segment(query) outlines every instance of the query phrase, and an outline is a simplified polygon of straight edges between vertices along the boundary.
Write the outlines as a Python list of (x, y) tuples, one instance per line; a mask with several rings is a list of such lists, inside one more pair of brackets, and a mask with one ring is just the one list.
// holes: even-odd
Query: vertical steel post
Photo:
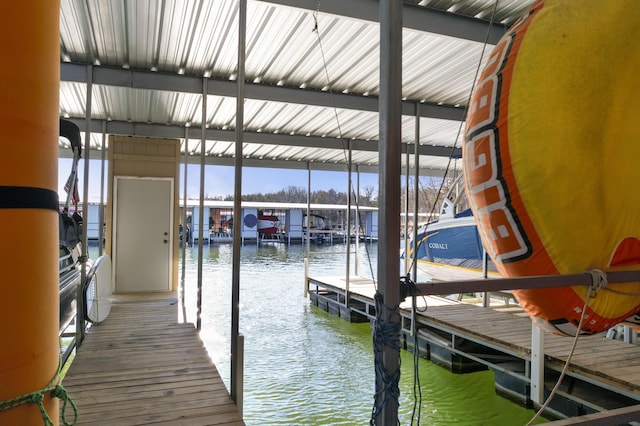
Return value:
[(103, 225), (105, 220), (104, 215), (104, 182), (105, 172), (106, 150), (106, 132), (107, 124), (106, 119), (103, 123), (102, 133), (101, 156), (101, 168), (100, 193), (99, 216), (99, 225), (98, 239), (99, 253), (100, 257), (103, 253), (103, 241), (104, 233), (103, 235), (104, 227)]
[[(405, 273), (410, 273), (413, 281), (417, 283), (417, 255), (419, 199), (419, 157), (420, 135), (420, 103), (415, 103), (415, 125), (414, 158), (414, 186), (413, 190), (414, 194), (413, 207), (413, 224), (412, 239), (414, 243), (414, 259), (412, 262), (409, 256), (409, 241), (408, 228), (405, 228), (405, 262), (409, 262), (405, 269)], [(413, 295), (412, 300), (411, 327), (411, 335), (414, 339), (414, 348), (415, 354), (419, 354), (419, 349), (417, 335), (417, 298)], [(407, 179), (407, 194), (408, 192), (408, 177)], [(406, 175), (409, 176), (409, 170)], [(407, 204), (407, 212), (408, 210), (408, 202)]]
[(88, 216), (88, 199), (89, 166), (90, 150), (91, 126), (93, 65), (88, 65), (86, 69), (87, 75), (86, 103), (85, 108), (85, 121), (86, 125), (85, 129), (84, 146), (84, 171), (83, 204), (83, 220), (84, 224), (82, 228), (81, 269), (81, 282), (77, 290), (76, 327), (76, 345), (80, 346), (84, 338), (85, 333), (84, 308), (82, 301), (84, 297), (82, 286), (83, 286), (87, 276), (88, 244), (87, 232)]
[[(360, 166), (356, 165), (356, 189), (355, 193), (356, 201), (355, 221), (356, 225), (355, 255), (354, 257), (355, 267), (355, 275), (360, 277), (360, 271), (359, 248), (359, 233), (361, 221), (360, 202), (359, 191), (360, 193), (360, 172), (359, 167)], [(366, 246), (366, 239), (365, 244)]]
[(187, 213), (187, 194), (188, 162), (189, 140), (189, 127), (185, 126), (184, 162), (183, 179), (183, 208), (181, 217), (182, 229), (182, 258), (181, 283), (180, 294), (181, 306), (183, 313), (183, 321), (187, 320), (186, 316), (185, 295), (186, 269), (186, 251), (188, 234), (186, 221)]
[[(306, 218), (306, 241), (304, 241), (306, 253), (305, 258), (305, 275), (304, 292), (304, 296), (307, 297), (309, 293), (309, 279), (308, 281), (309, 273), (310, 249), (310, 240), (311, 236), (310, 229), (310, 218), (311, 188), (311, 167), (309, 162), (307, 162), (307, 195)], [(305, 238), (305, 234), (304, 230), (305, 226), (304, 219), (303, 222), (303, 238)]]
[(307, 168), (308, 172), (307, 179), (307, 204), (306, 237), (306, 246), (307, 260), (310, 255), (310, 240), (311, 236), (310, 227), (310, 219), (311, 189), (311, 170), (310, 163), (307, 163)]
[[(348, 176), (347, 183), (348, 187), (347, 192), (347, 205), (346, 220), (347, 224), (346, 241), (346, 268), (345, 275), (346, 273), (345, 282), (345, 308), (349, 309), (350, 265), (351, 246), (350, 235), (351, 216), (352, 194), (351, 187), (352, 189), (352, 152), (351, 139), (348, 142), (348, 162), (347, 166), (348, 170)], [(358, 237), (356, 232), (356, 239)]]
[(204, 228), (204, 197), (205, 175), (206, 132), (207, 112), (208, 78), (203, 77), (202, 84), (202, 116), (201, 131), (200, 154), (200, 177), (199, 200), (198, 231), (198, 256), (197, 279), (197, 309), (196, 328), (200, 331), (202, 327), (201, 320), (202, 306), (203, 254), (204, 242), (203, 244)]
[(404, 193), (405, 197), (403, 208), (404, 208), (404, 218), (403, 222), (404, 232), (403, 231), (404, 253), (405, 253), (403, 261), (400, 263), (403, 263), (402, 268), (405, 274), (407, 273), (410, 266), (409, 251), (409, 238), (408, 234), (409, 214), (409, 196), (410, 194), (409, 189), (410, 163), (410, 153), (409, 144), (407, 144), (405, 154), (405, 189)]
[[(420, 104), (416, 102), (415, 119), (416, 117), (415, 130), (415, 140), (414, 163), (415, 168), (414, 175), (414, 189), (413, 212), (414, 210), (413, 238), (414, 244), (417, 244), (418, 237), (419, 211), (419, 176), (420, 178), (419, 167), (420, 162), (419, 159), (420, 133)], [(407, 272), (411, 272), (413, 281), (417, 283), (417, 260), (411, 262), (412, 270)], [(408, 244), (407, 246), (405, 260), (408, 260)], [(414, 255), (417, 257), (417, 250)]]
[(247, 0), (239, 0), (238, 64), (237, 85), (235, 161), (234, 200), (234, 224), (233, 247), (232, 288), (231, 313), (231, 396), (238, 406), (242, 407), (242, 377), (241, 379), (243, 354), (239, 354), (239, 313), (240, 279), (240, 232), (242, 224), (241, 209), (242, 187), (244, 107), (245, 73), (246, 16), (247, 10)]
[[(400, 300), (399, 278), (400, 270), (399, 252), (400, 244), (400, 216), (398, 212), (400, 205), (399, 190), (400, 186), (401, 146), (402, 50), (402, 2), (394, 0), (380, 0), (380, 91), (379, 110), (380, 142), (379, 146), (380, 184), (380, 233), (378, 257), (378, 291), (383, 308), (377, 315), (376, 330), (382, 326), (392, 329), (399, 326), (400, 318), (397, 310)], [(390, 378), (399, 373), (399, 334), (389, 336), (382, 344), (382, 368), (376, 368), (376, 407), (380, 408), (373, 420), (380, 425), (398, 425), (398, 414), (397, 385), (386, 386), (380, 370)]]

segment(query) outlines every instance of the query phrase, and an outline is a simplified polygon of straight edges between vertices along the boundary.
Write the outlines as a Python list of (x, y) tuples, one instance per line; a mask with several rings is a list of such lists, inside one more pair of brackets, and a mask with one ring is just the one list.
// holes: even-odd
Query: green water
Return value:
[[(304, 246), (271, 245), (258, 248), (252, 244), (241, 249), (240, 332), (245, 336), (244, 415), (247, 425), (365, 425), (369, 423), (373, 402), (375, 376), (369, 323), (351, 324), (314, 307), (303, 297), (304, 275)], [(457, 375), (420, 358), (417, 366), (422, 392), (420, 425), (524, 425), (535, 413), (494, 394), (493, 373), (489, 371)], [(229, 386), (229, 348), (232, 250), (230, 244), (203, 248), (202, 338), (225, 383)], [(346, 261), (343, 246), (312, 248), (323, 253), (311, 255), (309, 262), (311, 275), (344, 275)], [(413, 354), (402, 350), (399, 415), (401, 424), (411, 424), (413, 406), (414, 364)], [(197, 249), (187, 248), (185, 298), (189, 321), (196, 321)], [(370, 276), (369, 257), (375, 272), (376, 245), (360, 247), (361, 276)]]

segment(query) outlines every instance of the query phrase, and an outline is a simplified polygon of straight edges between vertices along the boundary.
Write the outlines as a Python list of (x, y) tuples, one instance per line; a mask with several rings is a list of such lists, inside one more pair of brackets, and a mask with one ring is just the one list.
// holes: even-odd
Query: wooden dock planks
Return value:
[[(438, 303), (436, 299), (418, 297), (417, 305), (420, 309), (418, 315), (429, 323), (464, 337), (489, 344), (493, 347), (499, 348), (525, 359), (529, 358), (531, 353), (531, 322), (528, 317), (494, 309), (487, 309), (476, 305), (460, 303)], [(602, 335), (580, 336), (568, 370), (580, 376), (638, 395), (640, 391), (640, 345), (628, 344), (618, 340), (606, 339)], [(545, 334), (545, 353), (547, 365), (552, 365), (557, 369), (561, 369), (567, 360), (573, 341), (570, 337)], [(324, 288), (345, 291), (345, 280), (338, 277), (321, 276), (308, 279), (312, 284)], [(373, 284), (350, 285), (350, 292), (357, 294), (361, 297), (372, 299), (375, 292)], [(410, 309), (410, 304), (409, 299), (401, 304), (401, 309)], [(354, 276), (353, 283), (365, 282)], [(425, 301), (427, 306), (424, 311)]]
[(62, 383), (80, 411), (77, 425), (218, 425), (237, 426), (245, 424), (192, 324), (177, 322), (177, 296), (171, 293), (136, 296), (122, 296), (115, 300), (109, 317), (103, 324), (91, 327)]
[[(446, 324), (461, 333), (466, 333), (475, 338), (485, 340), (524, 355), (531, 354), (531, 321), (527, 318), (518, 317), (514, 315), (472, 305), (458, 305), (431, 307), (423, 315), (440, 324)], [(569, 370), (613, 385), (634, 393), (640, 393), (640, 370), (637, 366), (640, 362), (640, 346), (628, 344), (615, 340), (606, 339), (601, 335), (580, 336), (572, 358)], [(574, 338), (545, 334), (545, 354), (548, 362), (557, 367), (564, 366)]]

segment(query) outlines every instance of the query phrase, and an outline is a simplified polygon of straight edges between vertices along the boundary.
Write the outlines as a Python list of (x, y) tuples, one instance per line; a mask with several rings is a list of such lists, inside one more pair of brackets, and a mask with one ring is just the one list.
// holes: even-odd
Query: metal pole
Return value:
[(408, 234), (409, 220), (408, 216), (409, 212), (409, 197), (410, 193), (409, 190), (410, 162), (410, 155), (409, 144), (407, 144), (407, 148), (405, 152), (405, 189), (404, 193), (405, 197), (404, 208), (404, 222), (403, 220), (404, 232), (403, 234), (404, 238), (404, 250), (403, 269), (405, 274), (408, 273), (410, 265), (409, 252), (409, 236)]
[[(76, 345), (79, 346), (84, 338), (85, 331), (84, 327), (85, 323), (84, 318), (84, 303), (80, 302), (84, 299), (83, 286), (87, 276), (88, 245), (87, 232), (88, 205), (89, 162), (90, 154), (91, 124), (92, 100), (92, 91), (93, 69), (92, 65), (87, 65), (87, 85), (85, 113), (85, 118), (86, 124), (84, 142), (84, 172), (83, 207), (84, 225), (82, 228), (81, 269), (81, 282), (77, 289), (76, 328)], [(70, 187), (70, 192), (74, 189)]]
[[(417, 244), (418, 240), (419, 186), (419, 156), (420, 134), (420, 103), (415, 103), (415, 130), (414, 153), (414, 186), (413, 191), (414, 195), (413, 206), (413, 222), (412, 239), (414, 243), (414, 261), (410, 261), (409, 254), (409, 238), (407, 228), (405, 231), (405, 262), (409, 262), (411, 271), (407, 265), (404, 273), (410, 273), (414, 282), (417, 281)], [(417, 297), (413, 295), (412, 300), (411, 325), (411, 336), (414, 337), (414, 350), (416, 355), (420, 354), (417, 339)], [(407, 192), (408, 190), (408, 179), (407, 181)], [(408, 170), (406, 175), (409, 176)]]
[[(483, 245), (482, 255), (483, 269), (483, 278), (487, 279), (488, 277), (488, 254), (486, 250)], [(483, 297), (483, 307), (487, 308), (490, 307), (490, 293), (488, 292), (484, 292), (482, 293)]]
[[(418, 218), (419, 210), (419, 201), (418, 197), (419, 191), (419, 163), (420, 165), (419, 157), (420, 135), (420, 104), (416, 102), (416, 108), (415, 112), (416, 116), (415, 133), (415, 142), (414, 161), (415, 165), (414, 178), (414, 198), (413, 206), (414, 218), (413, 231), (414, 251), (414, 255), (417, 259), (417, 251), (415, 246), (417, 243), (418, 238), (419, 216)], [(415, 282), (417, 279), (417, 261), (411, 262), (412, 267), (412, 271), (406, 271), (412, 273), (412, 277)], [(405, 252), (407, 255), (405, 260), (408, 261), (408, 244)]]
[[(306, 240), (305, 244), (306, 250), (306, 255), (304, 260), (305, 266), (305, 272), (304, 295), (305, 299), (308, 295), (309, 291), (308, 279), (309, 275), (309, 267), (310, 245), (310, 198), (311, 176), (310, 163), (307, 163), (307, 169), (308, 173), (307, 180), (307, 200), (306, 219), (307, 217), (306, 226)], [(303, 228), (304, 226), (304, 220), (303, 222)], [(303, 236), (304, 238), (304, 231)]]
[(402, 2), (394, 0), (380, 0), (380, 90), (379, 111), (380, 141), (379, 145), (381, 230), (378, 254), (378, 274), (379, 280), (378, 291), (382, 308), (377, 314), (376, 323), (376, 336), (385, 336), (377, 347), (381, 350), (382, 368), (376, 368), (376, 410), (373, 421), (380, 425), (397, 425), (398, 419), (399, 343), (400, 316), (398, 312), (399, 298), (399, 279), (400, 267), (399, 252), (400, 218), (398, 212), (400, 204), (401, 124), (402, 72)]
[(200, 152), (200, 180), (199, 203), (198, 226), (198, 257), (197, 280), (197, 311), (196, 326), (198, 330), (201, 330), (202, 296), (203, 252), (204, 246), (203, 242), (204, 228), (204, 195), (205, 173), (206, 134), (207, 110), (208, 79), (203, 76), (202, 85), (202, 114)]
[[(544, 288), (551, 288), (567, 286), (587, 286), (592, 285), (593, 279), (591, 275), (586, 273), (558, 275), (529, 276), (494, 279), (449, 281), (443, 282), (435, 282), (415, 283), (416, 295), (437, 295), (473, 292), (527, 289)], [(640, 271), (616, 271), (605, 273), (608, 284), (631, 282), (636, 282), (640, 281)]]
[(102, 141), (101, 152), (101, 168), (100, 193), (99, 216), (99, 229), (98, 236), (99, 256), (103, 255), (103, 238), (104, 210), (104, 184), (105, 168), (106, 146), (106, 128), (107, 126), (106, 121), (103, 121)]
[[(355, 195), (356, 199), (356, 213), (355, 211), (356, 218), (356, 230), (355, 253), (355, 275), (360, 276), (359, 246), (359, 233), (361, 221), (360, 206), (359, 191), (360, 193), (360, 174), (359, 167), (360, 166), (356, 165), (356, 191)], [(373, 235), (370, 235), (371, 240)], [(366, 240), (365, 243), (366, 246)]]
[(181, 289), (180, 297), (183, 314), (183, 320), (186, 321), (185, 289), (186, 271), (186, 249), (188, 241), (188, 236), (186, 220), (187, 214), (187, 192), (188, 170), (189, 132), (189, 127), (185, 127), (184, 161), (183, 180), (183, 209), (181, 217), (182, 229), (182, 266)]
[[(352, 187), (352, 178), (351, 174), (352, 166), (352, 153), (351, 140), (348, 141), (348, 162), (347, 166), (348, 170), (348, 177), (347, 202), (346, 223), (347, 221), (346, 258), (345, 296), (345, 308), (349, 308), (349, 295), (350, 273), (350, 257), (351, 243), (350, 239), (351, 221)], [(358, 236), (356, 231), (356, 241)]]
[(241, 213), (243, 150), (244, 104), (246, 22), (247, 5), (245, 0), (240, 0), (239, 5), (238, 63), (236, 121), (234, 205), (234, 226), (232, 283), (231, 318), (231, 396), (237, 406), (242, 407), (242, 366), (243, 354), (239, 354), (239, 307), (240, 285), (240, 231), (242, 222)]
[(311, 235), (310, 228), (310, 218), (311, 188), (311, 172), (310, 163), (307, 163), (308, 176), (307, 179), (307, 208), (306, 235), (307, 239), (306, 244), (307, 260), (310, 255), (310, 239)]

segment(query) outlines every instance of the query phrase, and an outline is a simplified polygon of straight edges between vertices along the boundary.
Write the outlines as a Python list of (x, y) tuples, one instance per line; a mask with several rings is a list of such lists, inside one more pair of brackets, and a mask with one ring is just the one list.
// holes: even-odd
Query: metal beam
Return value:
[(241, 360), (245, 357), (240, 352), (244, 349), (238, 344), (241, 339), (239, 333), (240, 276), (242, 225), (242, 183), (244, 128), (245, 73), (247, 10), (247, 0), (240, 0), (238, 5), (239, 13), (238, 46), (238, 80), (236, 98), (235, 158), (234, 171), (234, 197), (233, 216), (235, 220), (234, 225), (233, 240), (231, 312), (231, 366), (230, 371), (231, 385), (230, 395), (242, 414), (243, 401), (241, 397), (243, 392), (242, 385), (243, 381)]
[[(343, 109), (378, 112), (378, 98), (373, 96), (362, 96), (351, 94), (334, 93), (324, 92), (320, 90), (277, 86), (245, 82), (245, 98), (277, 102), (318, 106)], [(145, 90), (159, 90), (183, 93), (201, 94), (201, 79), (197, 77), (176, 74), (99, 66), (94, 66), (93, 84)], [(424, 103), (420, 107), (421, 117), (461, 121), (464, 117), (464, 108)], [(62, 82), (87, 83), (86, 65), (65, 62), (60, 63), (60, 78)], [(237, 90), (237, 81), (217, 79), (210, 78), (207, 93), (213, 96), (235, 97)], [(415, 102), (405, 100), (402, 104), (402, 115), (415, 115)]]
[[(403, 27), (415, 30), (479, 42), (484, 42), (489, 26), (488, 21), (458, 14), (451, 13), (437, 9), (403, 3), (402, 8)], [(261, 0), (267, 3), (314, 11), (318, 10), (323, 13), (379, 23), (379, 0), (323, 0), (320, 4), (315, 0)], [(493, 23), (488, 43), (495, 44), (507, 30), (506, 25)]]
[[(532, 276), (478, 280), (469, 280), (438, 282), (416, 283), (416, 295), (435, 295), (454, 294), (472, 292), (487, 292), (505, 290), (510, 290), (563, 287), (566, 286), (591, 286), (593, 278), (590, 274), (585, 272), (577, 274)], [(605, 273), (609, 284), (616, 283), (635, 282), (640, 281), (640, 271), (616, 271)]]
[[(180, 139), (184, 137), (184, 126), (133, 122), (100, 120), (93, 118), (91, 122), (91, 132), (98, 133), (102, 132), (105, 124), (107, 133), (120, 135)], [(250, 132), (244, 131), (244, 142), (268, 145), (281, 145), (314, 148), (344, 150), (348, 142), (341, 139), (312, 136)], [(419, 145), (419, 155), (426, 156), (447, 157), (451, 156), (458, 157), (462, 154), (460, 147), (453, 150), (449, 147), (430, 145)], [(235, 130), (206, 129), (206, 140), (235, 142)], [(379, 148), (379, 141), (369, 141), (356, 139), (350, 141), (353, 151), (378, 152)], [(69, 118), (82, 132), (86, 130), (86, 119), (76, 118)], [(190, 134), (193, 139), (201, 138), (202, 131), (192, 127)], [(402, 153), (406, 152), (408, 144), (402, 144)]]
[(381, 19), (380, 26), (380, 110), (379, 119), (380, 139), (379, 162), (380, 171), (379, 176), (379, 221), (378, 282), (376, 296), (376, 317), (374, 330), (375, 400), (370, 424), (389, 426), (398, 424), (400, 357), (400, 344), (399, 340), (400, 318), (398, 308), (400, 301), (400, 265), (399, 252), (400, 218), (398, 214), (401, 166), (401, 152), (399, 148), (401, 140), (402, 56), (402, 4), (396, 0), (380, 0), (379, 5)]
[[(251, 158), (245, 158), (243, 161), (243, 167), (300, 170), (325, 171), (346, 172), (344, 163), (317, 162), (313, 162), (293, 160), (278, 160)], [(204, 164), (214, 166), (223, 166), (234, 167), (234, 157), (229, 157), (207, 156)], [(427, 167), (420, 168), (420, 176), (444, 177), (444, 170)], [(380, 171), (377, 165), (357, 164), (360, 173), (371, 173), (376, 174)], [(71, 150), (67, 148), (60, 148), (59, 153), (59, 158), (72, 158)], [(199, 156), (189, 156), (187, 160), (187, 164), (199, 164), (200, 161)], [(90, 159), (95, 160), (100, 160), (101, 156), (100, 151), (92, 150)], [(411, 168), (410, 172), (415, 172), (415, 169)]]

